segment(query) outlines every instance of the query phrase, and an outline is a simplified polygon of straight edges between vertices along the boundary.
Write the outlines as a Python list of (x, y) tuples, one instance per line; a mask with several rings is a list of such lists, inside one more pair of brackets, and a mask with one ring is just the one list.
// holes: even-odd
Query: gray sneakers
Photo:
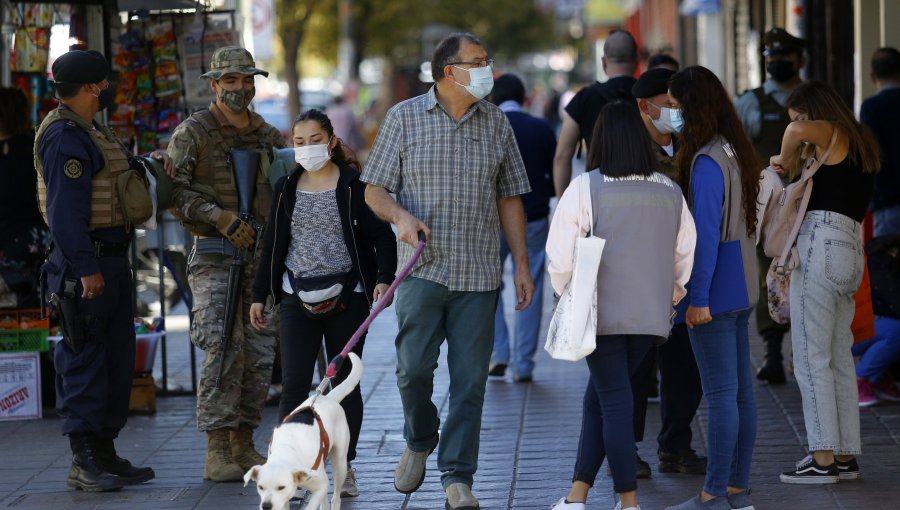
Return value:
[(687, 501), (678, 505), (667, 507), (666, 510), (732, 510), (732, 506), (729, 503), (728, 499), (723, 497), (718, 497), (702, 503), (699, 496), (695, 496)]
[(397, 491), (405, 494), (409, 494), (415, 492), (420, 487), (424, 480), (425, 476), (425, 469), (427, 457), (433, 452), (434, 448), (428, 451), (420, 452), (415, 452), (406, 447), (395, 470), (394, 485)]
[(359, 490), (355, 475), (355, 471), (348, 463), (348, 468), (345, 480), (341, 488), (341, 497), (355, 497), (359, 496)]
[(453, 483), (445, 489), (447, 498), (445, 505), (445, 510), (477, 510), (480, 508), (477, 499), (472, 495), (470, 487), (463, 483)]
[(733, 494), (729, 494), (727, 497), (728, 502), (732, 510), (755, 510), (748, 491), (743, 491)]

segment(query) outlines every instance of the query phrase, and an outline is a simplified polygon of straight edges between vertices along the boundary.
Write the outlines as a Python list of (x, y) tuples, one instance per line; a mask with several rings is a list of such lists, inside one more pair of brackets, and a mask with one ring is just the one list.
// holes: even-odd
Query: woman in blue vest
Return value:
[[(720, 509), (752, 509), (748, 491), (751, 457), (756, 434), (756, 413), (749, 356), (748, 323), (752, 308), (758, 297), (757, 268), (754, 239), (759, 181), (758, 162), (730, 98), (718, 78), (709, 69), (693, 65), (673, 75), (669, 82), (669, 95), (678, 108), (672, 111), (672, 124), (681, 134), (681, 146), (676, 156), (676, 164), (697, 226), (697, 242), (694, 264), (688, 290), (688, 306), (685, 318), (709, 410), (707, 442), (708, 463), (702, 492), (689, 500), (667, 510)], [(714, 274), (732, 276), (716, 279), (717, 286), (712, 286)]]

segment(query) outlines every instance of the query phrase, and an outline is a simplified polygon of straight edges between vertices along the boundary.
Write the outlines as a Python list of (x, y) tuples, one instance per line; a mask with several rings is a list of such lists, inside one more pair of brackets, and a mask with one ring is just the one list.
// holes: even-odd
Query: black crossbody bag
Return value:
[(339, 273), (319, 276), (298, 278), (294, 276), (293, 272), (288, 269), (288, 277), (292, 290), (301, 302), (301, 308), (307, 317), (323, 319), (344, 311), (348, 308), (352, 294), (359, 282), (355, 269), (344, 273)]

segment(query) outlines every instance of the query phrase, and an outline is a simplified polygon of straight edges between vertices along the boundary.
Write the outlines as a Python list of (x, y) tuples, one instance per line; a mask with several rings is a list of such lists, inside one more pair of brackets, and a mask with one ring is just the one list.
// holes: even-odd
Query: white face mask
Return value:
[[(493, 69), (489, 66), (483, 67), (476, 67), (464, 70), (468, 71), (470, 79), (469, 85), (461, 85), (473, 96), (477, 99), (482, 99), (488, 95), (492, 89), (494, 84), (493, 73)], [(459, 69), (464, 69), (457, 66), (453, 66)]]
[(328, 148), (328, 144), (319, 144), (315, 145), (306, 145), (294, 148), (295, 157), (295, 161), (303, 167), (307, 171), (313, 172), (322, 169), (331, 159)]
[(673, 109), (666, 107), (661, 107), (649, 101), (646, 102), (660, 110), (660, 114), (658, 119), (650, 118), (651, 122), (659, 133), (664, 134), (671, 134), (677, 132), (672, 121), (672, 113)]

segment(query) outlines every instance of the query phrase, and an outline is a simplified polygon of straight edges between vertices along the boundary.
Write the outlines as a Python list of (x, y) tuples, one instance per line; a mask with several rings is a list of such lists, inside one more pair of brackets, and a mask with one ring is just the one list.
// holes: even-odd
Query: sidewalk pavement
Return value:
[[(196, 430), (194, 397), (159, 397), (156, 415), (132, 415), (116, 446), (125, 458), (154, 467), (157, 477), (151, 482), (112, 493), (85, 493), (66, 490), (65, 481), (70, 463), (68, 445), (50, 408), (44, 420), (0, 423), (0, 507), (22, 509), (209, 509), (222, 510), (259, 508), (255, 487), (202, 481), (206, 437)], [(580, 430), (582, 397), (588, 374), (585, 364), (554, 361), (539, 349), (533, 384), (489, 381), (484, 409), (479, 465), (474, 491), (484, 509), (547, 509), (568, 491)], [(798, 486), (779, 483), (778, 474), (806, 455), (801, 400), (794, 380), (783, 386), (756, 385), (759, 425), (751, 482), (756, 509), (894, 509), (900, 507), (900, 406), (885, 405), (861, 410), (864, 455), (859, 458), (862, 479), (830, 486)], [(444, 508), (444, 497), (435, 463), (436, 454), (429, 457), (427, 479), (419, 491), (408, 497), (393, 490), (393, 472), (404, 446), (401, 407), (395, 379), (394, 337), (397, 319), (390, 308), (374, 322), (366, 342), (362, 387), (366, 413), (355, 466), (361, 492), (358, 498), (344, 499), (342, 508), (352, 510), (435, 510)], [(639, 481), (639, 500), (644, 510), (655, 510), (684, 501), (699, 491), (703, 477), (656, 473), (655, 436), (659, 429), (659, 406), (649, 406), (646, 438), (640, 446), (640, 455), (652, 464), (653, 478)], [(186, 320), (170, 320), (169, 351), (170, 386), (190, 388)], [(590, 495), (588, 509), (611, 509), (614, 505), (612, 482), (603, 468)], [(255, 438), (259, 449), (264, 450), (275, 422), (276, 408), (267, 406)], [(443, 360), (436, 374), (434, 402), (446, 414), (448, 377)], [(694, 447), (703, 455), (707, 415), (704, 402), (695, 424)], [(757, 366), (762, 360), (762, 343), (751, 335), (753, 362)], [(551, 310), (550, 289), (546, 289), (544, 330)], [(511, 294), (506, 300), (508, 317), (513, 317)]]

